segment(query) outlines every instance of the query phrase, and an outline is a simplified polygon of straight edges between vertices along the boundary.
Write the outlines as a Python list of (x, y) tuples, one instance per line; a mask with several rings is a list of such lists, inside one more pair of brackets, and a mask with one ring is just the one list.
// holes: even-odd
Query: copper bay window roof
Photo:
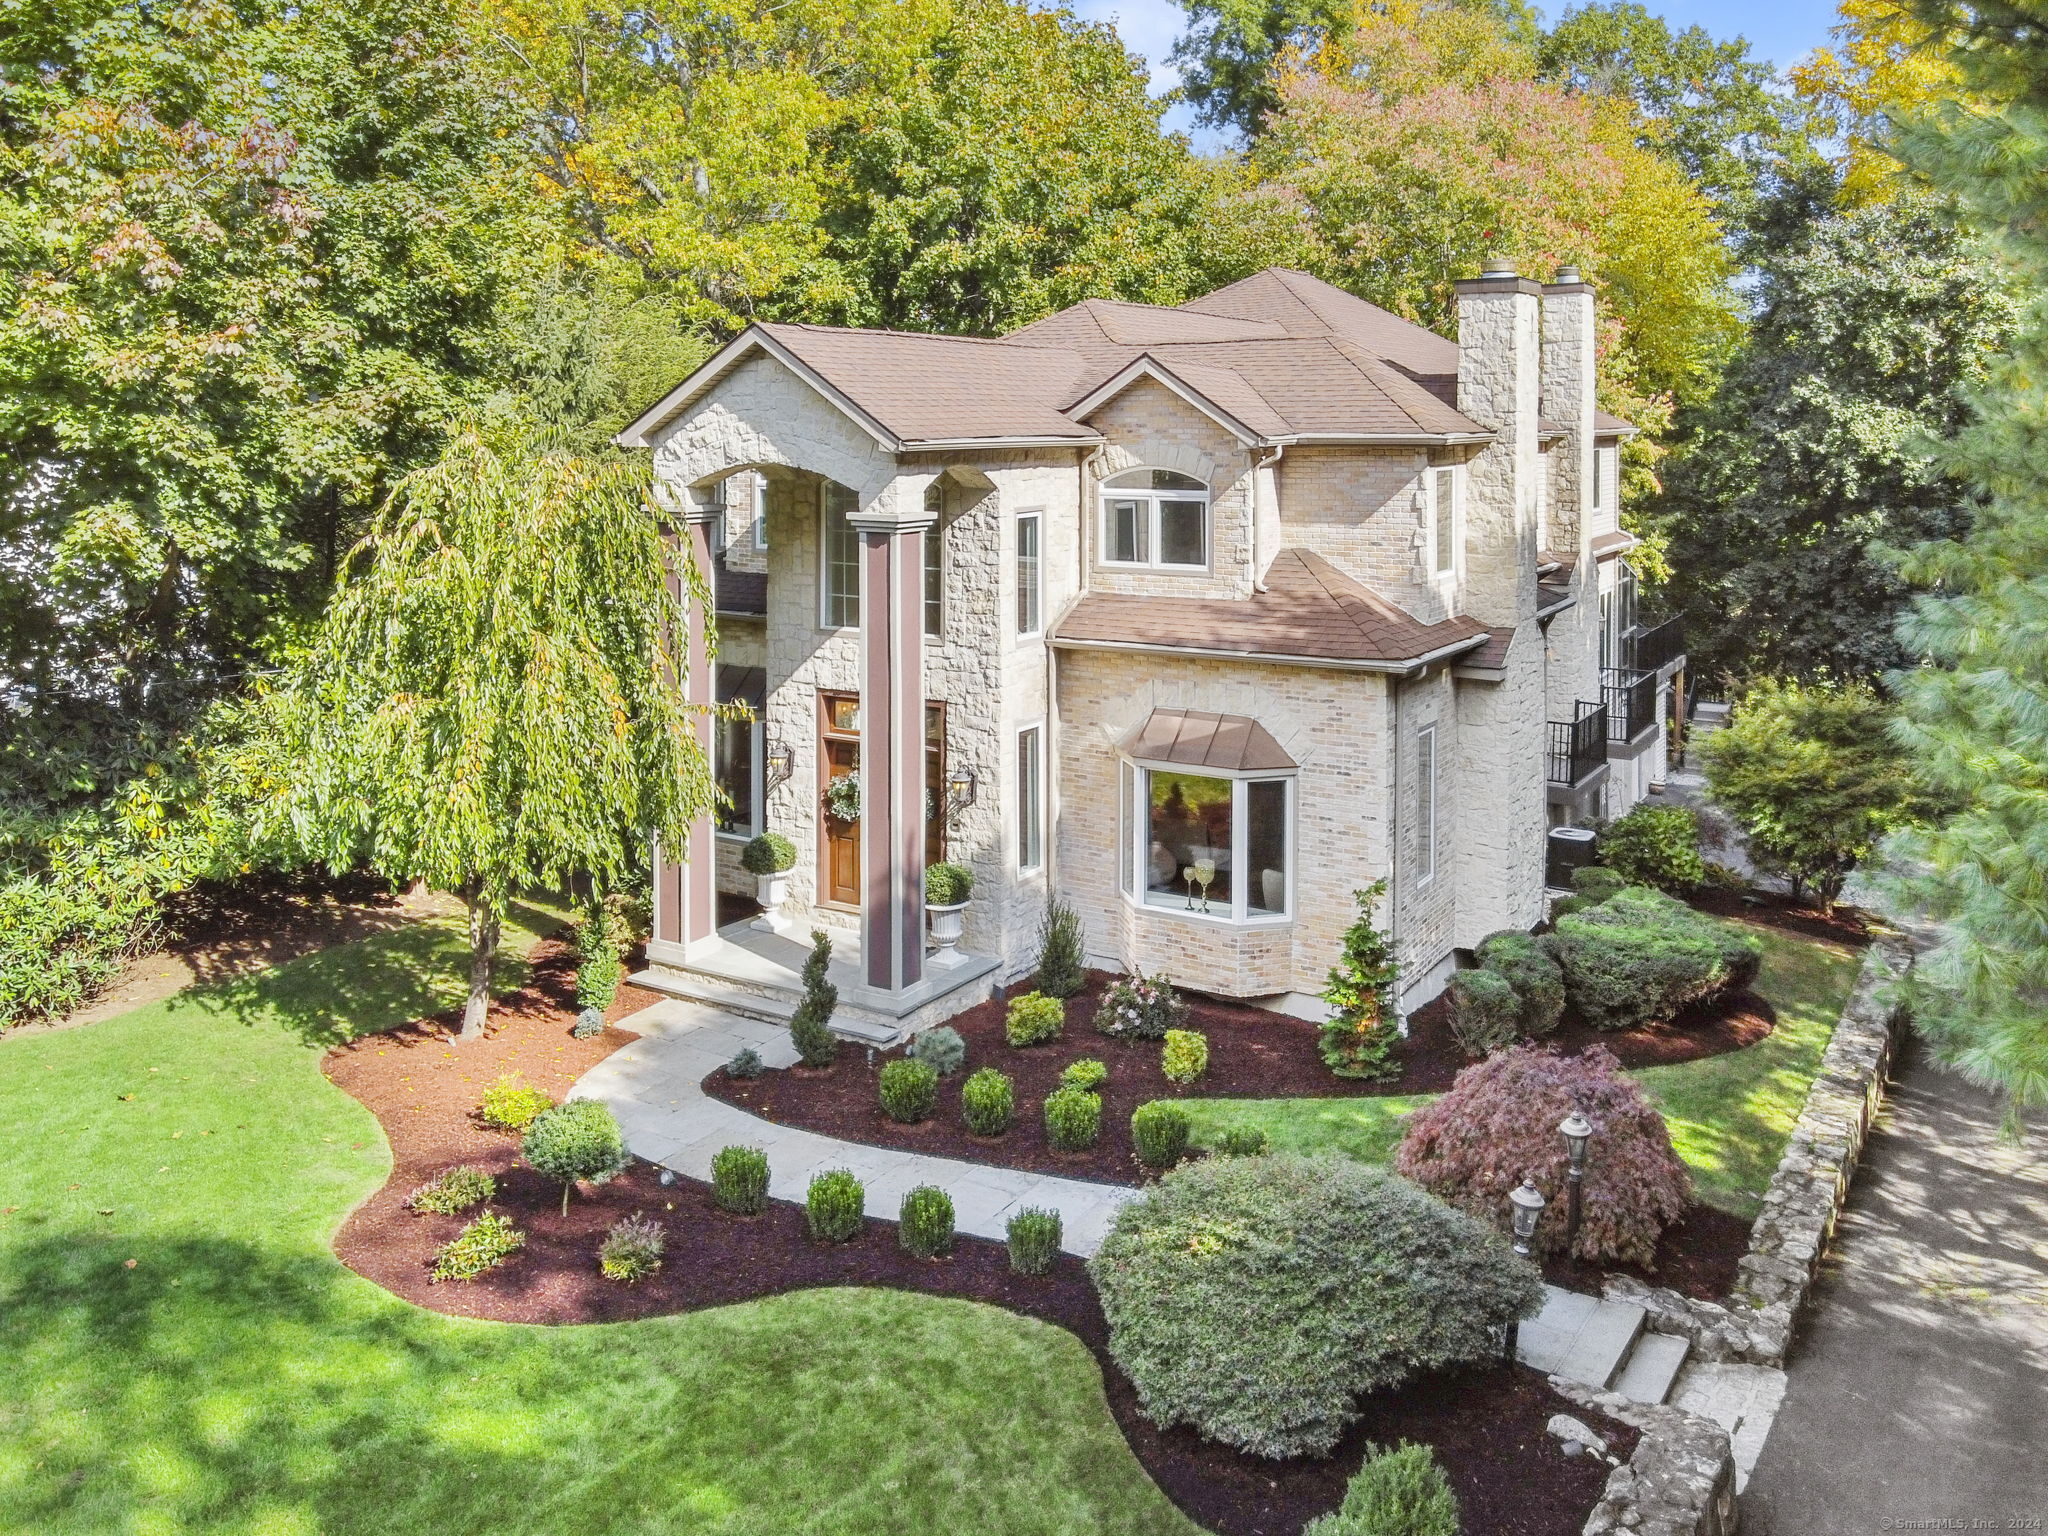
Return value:
[(1120, 744), (1127, 755), (1143, 760), (1236, 773), (1293, 769), (1298, 766), (1263, 725), (1249, 717), (1189, 710), (1154, 709), (1143, 724)]

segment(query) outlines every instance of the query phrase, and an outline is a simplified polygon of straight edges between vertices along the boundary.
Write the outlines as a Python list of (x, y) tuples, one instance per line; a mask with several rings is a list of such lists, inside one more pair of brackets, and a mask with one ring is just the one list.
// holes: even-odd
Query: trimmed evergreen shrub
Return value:
[(522, 1139), (522, 1155), (535, 1170), (563, 1182), (563, 1212), (566, 1216), (571, 1192), (578, 1181), (603, 1184), (623, 1170), (630, 1161), (619, 1125), (608, 1107), (597, 1100), (573, 1099), (549, 1109), (537, 1116)]
[(1069, 1063), (1060, 1073), (1060, 1086), (1073, 1087), (1092, 1092), (1098, 1091), (1110, 1075), (1107, 1065), (1099, 1059), (1082, 1058)]
[(810, 1236), (817, 1241), (837, 1243), (849, 1241), (861, 1233), (864, 1217), (865, 1190), (862, 1182), (848, 1170), (831, 1170), (814, 1176), (808, 1187), (806, 1201), (806, 1220)]
[(905, 1051), (909, 1058), (929, 1063), (941, 1077), (950, 1076), (963, 1066), (967, 1052), (966, 1044), (962, 1036), (951, 1027), (942, 1025), (918, 1034)]
[(963, 1118), (968, 1130), (975, 1135), (993, 1137), (1006, 1133), (1014, 1120), (1014, 1086), (1011, 1078), (997, 1069), (985, 1067), (973, 1074), (963, 1083), (961, 1095)]
[(1270, 1136), (1262, 1126), (1234, 1126), (1226, 1128), (1219, 1133), (1210, 1149), (1212, 1157), (1244, 1157), (1265, 1155), (1270, 1149)]
[(624, 975), (623, 963), (619, 951), (604, 943), (592, 953), (588, 946), (591, 941), (586, 932), (584, 953), (577, 970), (576, 998), (580, 1008), (597, 1010), (601, 1015), (614, 1001)]
[(1673, 892), (1691, 891), (1701, 884), (1706, 874), (1699, 850), (1699, 821), (1691, 808), (1675, 805), (1659, 805), (1645, 800), (1600, 832), (1597, 844), (1599, 860), (1630, 885), (1646, 885)]
[(1522, 1032), (1522, 1006), (1509, 980), (1494, 971), (1482, 968), (1454, 972), (1447, 987), (1451, 1031), (1465, 1053), (1477, 1060), (1520, 1039)]
[(1564, 1246), (1567, 1152), (1557, 1127), (1575, 1107), (1595, 1126), (1583, 1184), (1583, 1213), (1575, 1257), (1649, 1266), (1664, 1227), (1684, 1214), (1693, 1194), (1690, 1174), (1673, 1149), (1667, 1127), (1639, 1084), (1622, 1071), (1614, 1055), (1598, 1045), (1570, 1058), (1532, 1045), (1503, 1051), (1460, 1072), (1449, 1092), (1412, 1115), (1395, 1157), (1396, 1170), (1423, 1188), (1487, 1223), (1506, 1229), (1509, 1192), (1528, 1176), (1553, 1204), (1537, 1228), (1533, 1245), (1542, 1253)]
[(711, 1168), (714, 1201), (722, 1209), (730, 1213), (750, 1216), (759, 1214), (767, 1208), (770, 1168), (765, 1152), (759, 1149), (735, 1145), (723, 1148), (713, 1158)]
[(1100, 998), (1093, 1025), (1100, 1034), (1116, 1038), (1162, 1039), (1168, 1030), (1181, 1026), (1188, 1014), (1188, 1005), (1178, 996), (1167, 976), (1149, 977), (1133, 974), (1111, 984)]
[(832, 946), (829, 936), (821, 930), (812, 930), (813, 947), (802, 969), (803, 993), (789, 1024), (791, 1038), (803, 1065), (816, 1069), (831, 1067), (837, 1059), (838, 1041), (828, 1027), (838, 1000), (838, 988), (827, 978)]
[(1484, 938), (1474, 953), (1482, 968), (1500, 974), (1513, 988), (1520, 1006), (1522, 1034), (1539, 1038), (1556, 1030), (1566, 1000), (1562, 972), (1545, 939), (1520, 930), (1503, 930)]
[(1358, 1395), (1396, 1385), (1415, 1373), (1499, 1357), (1502, 1327), (1541, 1308), (1541, 1276), (1491, 1230), (1385, 1171), (1341, 1156), (1275, 1155), (1200, 1160), (1180, 1166), (1122, 1208), (1090, 1266), (1110, 1329), (1109, 1352), (1136, 1387), (1144, 1412), (1162, 1428), (1186, 1423), (1201, 1434), (1255, 1455), (1278, 1458), (1327, 1453), (1358, 1414)]
[(1569, 1001), (1584, 1019), (1600, 1029), (1625, 1029), (1669, 1020), (1687, 1007), (1741, 989), (1754, 980), (1761, 962), (1761, 944), (1739, 930), (1647, 887), (1629, 887), (1596, 907), (1562, 916), (1548, 943), (1561, 968)]
[(1185, 1154), (1191, 1131), (1190, 1119), (1183, 1106), (1171, 1101), (1153, 1101), (1139, 1106), (1132, 1116), (1132, 1136), (1135, 1151), (1140, 1161), (1150, 1169), (1167, 1169), (1178, 1163)]
[(1354, 893), (1358, 915), (1346, 932), (1339, 964), (1330, 971), (1322, 998), (1334, 1011), (1321, 1027), (1318, 1048), (1325, 1063), (1339, 1077), (1374, 1080), (1396, 1077), (1402, 1071), (1392, 1054), (1399, 1037), (1393, 995), (1399, 974), (1389, 937), (1373, 923), (1373, 909), (1386, 893), (1385, 879)]
[(950, 1255), (954, 1247), (955, 1225), (954, 1205), (949, 1195), (937, 1187), (926, 1185), (913, 1188), (904, 1196), (899, 1215), (899, 1240), (902, 1247), (915, 1257), (930, 1258)]
[(447, 1169), (412, 1192), (406, 1203), (414, 1212), (437, 1214), (457, 1214), (491, 1199), (495, 1192), (495, 1181), (492, 1175), (480, 1168), (463, 1165)]
[(1346, 1497), (1338, 1509), (1306, 1524), (1301, 1536), (1460, 1536), (1459, 1506), (1432, 1448), (1403, 1441), (1392, 1451), (1368, 1442), (1364, 1463), (1348, 1482)]
[(740, 861), (743, 870), (757, 877), (783, 873), (794, 867), (798, 851), (787, 837), (775, 832), (764, 832), (748, 840), (742, 849)]
[(1079, 1089), (1063, 1087), (1050, 1094), (1044, 1103), (1044, 1115), (1049, 1144), (1056, 1150), (1067, 1151), (1084, 1150), (1094, 1145), (1100, 1134), (1102, 1107), (1101, 1099), (1096, 1094)]
[(1207, 1071), (1209, 1055), (1207, 1037), (1198, 1031), (1169, 1030), (1163, 1040), (1161, 1060), (1162, 1071), (1169, 1081), (1182, 1085), (1191, 1084)]
[(553, 1099), (542, 1090), (524, 1082), (517, 1072), (501, 1076), (484, 1091), (477, 1115), (484, 1123), (502, 1129), (524, 1131), (539, 1114), (553, 1106)]
[(1061, 999), (1033, 991), (1011, 999), (1006, 1010), (1005, 1034), (1009, 1044), (1020, 1047), (1033, 1045), (1056, 1039), (1062, 1034), (1065, 1020), (1065, 1004)]
[(1024, 1207), (1011, 1217), (1006, 1226), (1006, 1243), (1012, 1268), (1020, 1274), (1035, 1275), (1046, 1273), (1058, 1256), (1062, 1235), (1062, 1218), (1056, 1210)]
[(487, 1212), (468, 1223), (456, 1237), (436, 1250), (429, 1282), (436, 1283), (447, 1280), (470, 1280), (496, 1266), (525, 1243), (525, 1237), (506, 1216)]
[(659, 1268), (665, 1247), (665, 1234), (658, 1221), (636, 1214), (621, 1219), (612, 1226), (600, 1245), (598, 1255), (600, 1271), (605, 1278), (627, 1284), (633, 1284), (649, 1276)]
[(928, 1062), (907, 1058), (901, 1058), (884, 1064), (879, 1077), (879, 1096), (884, 1111), (890, 1119), (903, 1124), (917, 1124), (928, 1118), (936, 1101), (938, 1073)]
[(928, 865), (924, 872), (925, 895), (928, 905), (949, 907), (963, 904), (969, 900), (974, 881), (973, 870), (956, 863), (943, 862)]
[(1630, 882), (1617, 871), (1609, 867), (1598, 864), (1580, 867), (1572, 872), (1571, 887), (1574, 895), (1586, 898), (1593, 904), (1602, 903), (1624, 889)]
[(740, 1049), (727, 1065), (725, 1069), (729, 1078), (740, 1080), (749, 1080), (759, 1078), (765, 1069), (764, 1063), (758, 1052), (750, 1047)]
[(1085, 985), (1085, 960), (1082, 928), (1078, 913), (1057, 896), (1047, 904), (1039, 930), (1040, 959), (1036, 979), (1036, 990), (1052, 998), (1065, 999), (1078, 994)]

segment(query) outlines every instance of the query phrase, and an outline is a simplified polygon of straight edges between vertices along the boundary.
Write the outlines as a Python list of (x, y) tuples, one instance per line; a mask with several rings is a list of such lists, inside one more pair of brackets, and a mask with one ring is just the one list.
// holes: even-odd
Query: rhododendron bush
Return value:
[(1662, 1230), (1684, 1212), (1691, 1200), (1691, 1176), (1673, 1149), (1664, 1120), (1610, 1052), (1598, 1045), (1573, 1058), (1540, 1047), (1523, 1046), (1500, 1052), (1460, 1072), (1451, 1090), (1413, 1116), (1396, 1156), (1397, 1171), (1449, 1203), (1499, 1227), (1507, 1226), (1508, 1194), (1528, 1176), (1552, 1204), (1540, 1220), (1532, 1246), (1546, 1254), (1564, 1247), (1568, 1156), (1558, 1126), (1576, 1106), (1594, 1126), (1584, 1179), (1582, 1221), (1573, 1256), (1649, 1266)]

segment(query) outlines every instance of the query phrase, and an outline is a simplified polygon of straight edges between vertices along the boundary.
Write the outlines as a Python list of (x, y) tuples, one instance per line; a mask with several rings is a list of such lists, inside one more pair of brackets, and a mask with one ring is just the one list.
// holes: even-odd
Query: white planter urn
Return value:
[(933, 960), (933, 964), (949, 966), (963, 963), (965, 957), (955, 951), (964, 927), (963, 914), (970, 902), (962, 902), (954, 905), (927, 904), (926, 910), (930, 919), (930, 935), (936, 950)]
[(781, 909), (787, 899), (790, 880), (789, 873), (785, 871), (757, 876), (757, 898), (763, 909), (762, 916), (751, 925), (757, 930), (777, 934), (785, 933), (790, 925), (781, 915)]

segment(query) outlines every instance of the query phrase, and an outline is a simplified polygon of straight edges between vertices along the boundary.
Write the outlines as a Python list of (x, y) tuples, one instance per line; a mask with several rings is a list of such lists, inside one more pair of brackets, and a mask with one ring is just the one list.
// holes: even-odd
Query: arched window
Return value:
[(1120, 473), (1103, 482), (1101, 556), (1106, 565), (1177, 570), (1207, 569), (1208, 563), (1209, 491), (1202, 481), (1178, 472), (1161, 469), (1139, 469)]

